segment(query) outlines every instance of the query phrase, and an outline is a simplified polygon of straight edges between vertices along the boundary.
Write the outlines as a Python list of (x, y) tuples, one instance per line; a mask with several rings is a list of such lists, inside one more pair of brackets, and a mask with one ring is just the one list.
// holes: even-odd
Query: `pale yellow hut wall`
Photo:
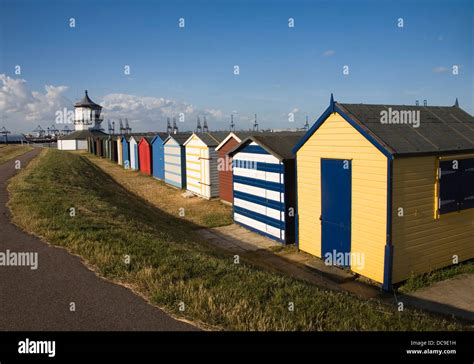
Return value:
[[(393, 283), (405, 280), (412, 274), (416, 275), (424, 273), (453, 264), (453, 257), (461, 261), (474, 258), (474, 209), (470, 209), (459, 212), (453, 212), (437, 216), (438, 202), (437, 175), (439, 158), (434, 156), (395, 159), (393, 165), (393, 198), (392, 221), (393, 262)], [(474, 157), (473, 155), (460, 157)], [(458, 157), (452, 155), (453, 160)]]
[(320, 164), (321, 158), (348, 159), (352, 161), (352, 202), (351, 225), (351, 252), (364, 254), (364, 266), (360, 269), (356, 266), (351, 266), (352, 270), (378, 282), (383, 283), (384, 261), (384, 249), (387, 238), (387, 158), (378, 149), (337, 113), (330, 115), (319, 128), (299, 150), (297, 154), (298, 222), (299, 229), (298, 233), (299, 247), (302, 251), (321, 257), (321, 183)]

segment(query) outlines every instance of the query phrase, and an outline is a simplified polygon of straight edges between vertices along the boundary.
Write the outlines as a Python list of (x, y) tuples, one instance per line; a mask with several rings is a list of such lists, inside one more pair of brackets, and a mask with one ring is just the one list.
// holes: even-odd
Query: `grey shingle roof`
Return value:
[(233, 155), (245, 145), (251, 141), (253, 141), (280, 160), (294, 159), (294, 154), (292, 153), (292, 149), (306, 132), (288, 132), (266, 133), (253, 134), (245, 139), (237, 146), (228, 153), (229, 155)]
[(168, 137), (172, 137), (179, 145), (183, 145), (185, 141), (189, 139), (189, 137), (193, 134), (191, 133), (175, 133), (177, 134), (172, 134)]
[(149, 142), (147, 143), (151, 144), (155, 137), (153, 136), (147, 136), (143, 137)]
[(259, 132), (247, 131), (235, 131), (233, 132), (241, 141), (252, 135), (259, 134)]
[(125, 134), (127, 137), (127, 141), (130, 141), (131, 137), (135, 137), (134, 138), (138, 143), (142, 137), (153, 137), (158, 133), (154, 132), (143, 132), (141, 133), (135, 133)]
[[(220, 133), (213, 132), (215, 133), (196, 133), (196, 134), (203, 142), (205, 144), (209, 147), (216, 147), (225, 137), (226, 136), (221, 137), (221, 133), (219, 132)], [(223, 131), (222, 134), (223, 136)]]
[(169, 134), (166, 132), (157, 132), (152, 135), (148, 136), (152, 139), (148, 140), (151, 142), (156, 136), (159, 136), (162, 142), (166, 140), (168, 138)]
[[(401, 155), (458, 152), (474, 151), (474, 117), (457, 106), (442, 107), (436, 106), (380, 105), (335, 103), (339, 108), (356, 122), (371, 135), (392, 154)], [(381, 111), (390, 109), (401, 111), (420, 111), (420, 126), (416, 128), (409, 124), (381, 124)]]
[(222, 142), (229, 134), (229, 132), (225, 131), (217, 131), (208, 133), (207, 134), (211, 135), (211, 137), (217, 141), (217, 142), (216, 146)]
[(232, 139), (237, 140), (234, 138), (237, 138), (240, 142), (250, 136), (256, 134), (260, 133), (259, 132), (249, 131), (235, 131), (229, 132), (231, 131), (227, 132), (224, 133), (226, 133), (225, 137), (221, 140), (216, 148), (216, 150), (220, 149), (224, 145), (223, 142), (227, 143), (228, 139), (229, 141), (232, 134)]

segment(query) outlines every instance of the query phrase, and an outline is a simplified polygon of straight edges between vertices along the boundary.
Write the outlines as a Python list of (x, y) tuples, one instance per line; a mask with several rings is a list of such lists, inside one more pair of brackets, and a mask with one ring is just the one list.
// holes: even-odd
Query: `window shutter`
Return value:
[(462, 181), (462, 209), (474, 208), (474, 158), (470, 159), (465, 159), (461, 161), (462, 173), (462, 177), (461, 175)]
[(440, 161), (439, 166), (440, 166), (439, 193), (439, 212), (442, 214), (454, 211), (458, 211), (460, 200), (460, 188), (461, 186), (460, 181), (461, 169), (462, 167), (458, 160), (458, 169), (454, 169), (454, 164), (452, 160), (445, 161)]

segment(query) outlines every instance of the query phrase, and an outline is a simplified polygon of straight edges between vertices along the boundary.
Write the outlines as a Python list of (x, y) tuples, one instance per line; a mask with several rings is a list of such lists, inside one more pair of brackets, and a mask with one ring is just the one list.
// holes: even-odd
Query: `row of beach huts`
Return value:
[[(152, 176), (176, 188), (186, 190), (205, 199), (217, 198), (233, 206), (233, 218), (236, 223), (284, 244), (295, 244), (301, 250), (343, 267), (381, 284), (387, 290), (408, 277), (474, 258), (474, 118), (456, 105), (447, 107), (427, 106), (343, 104), (334, 101), (331, 95), (330, 105), (310, 129), (304, 132), (252, 132), (248, 131), (189, 133), (139, 133), (90, 137), (87, 142), (89, 152), (111, 160), (128, 169)], [(406, 122), (381, 123), (381, 115), (388, 110), (408, 110), (418, 117), (417, 124)]]

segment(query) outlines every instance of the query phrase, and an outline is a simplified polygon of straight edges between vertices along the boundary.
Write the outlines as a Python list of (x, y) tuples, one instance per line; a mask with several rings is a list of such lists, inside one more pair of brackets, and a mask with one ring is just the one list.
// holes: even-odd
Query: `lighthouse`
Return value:
[(88, 90), (86, 90), (83, 98), (74, 104), (74, 120), (73, 120), (75, 131), (72, 133), (58, 138), (58, 149), (63, 150), (87, 150), (87, 140), (96, 138), (97, 137), (105, 137), (108, 135), (102, 130), (101, 125), (103, 119), (101, 115), (102, 110), (102, 106), (92, 101), (88, 94)]
[(74, 106), (75, 110), (74, 115), (74, 123), (76, 131), (86, 130), (90, 129), (101, 130), (100, 125), (103, 120), (101, 117), (102, 106), (99, 105), (92, 101), (89, 96), (87, 90), (85, 90), (85, 95), (80, 101), (76, 102)]

